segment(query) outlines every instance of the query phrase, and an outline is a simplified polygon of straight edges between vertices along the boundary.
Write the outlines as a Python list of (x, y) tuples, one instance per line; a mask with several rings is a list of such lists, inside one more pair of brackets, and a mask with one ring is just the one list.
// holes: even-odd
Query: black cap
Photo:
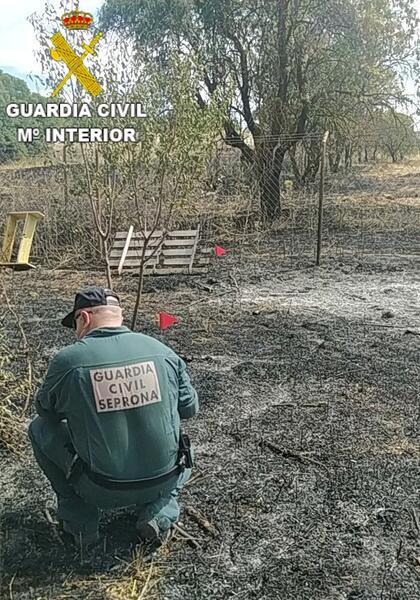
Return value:
[(77, 311), (84, 308), (109, 305), (114, 306), (120, 306), (119, 298), (112, 290), (100, 287), (89, 287), (82, 290), (76, 294), (75, 299), (74, 308), (61, 322), (63, 326), (73, 328), (74, 320), (74, 316)]

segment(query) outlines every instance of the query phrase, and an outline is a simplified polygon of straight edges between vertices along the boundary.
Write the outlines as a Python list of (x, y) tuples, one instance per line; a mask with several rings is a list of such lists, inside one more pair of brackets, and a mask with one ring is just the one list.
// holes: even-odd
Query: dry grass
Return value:
[(9, 403), (5, 405), (0, 405), (0, 447), (6, 449), (13, 454), (17, 456), (23, 456), (25, 448), (26, 442), (25, 428), (24, 421), (20, 418), (16, 416), (16, 408), (13, 404)]
[[(63, 171), (60, 160), (53, 160), (51, 166), (33, 165), (11, 165), (0, 170), (0, 222), (9, 210), (40, 210), (46, 217), (38, 226), (32, 253), (33, 258), (41, 260), (43, 265), (70, 267), (97, 260), (97, 241), (91, 234), (93, 226), (90, 211), (86, 209), (86, 197), (73, 192), (79, 187), (75, 180), (74, 165), (69, 165), (69, 200), (65, 202)], [(420, 211), (420, 200), (417, 196), (420, 179), (420, 159), (415, 159), (399, 164), (380, 163), (372, 165), (359, 165), (349, 173), (328, 174), (325, 187), (325, 225), (338, 236), (353, 229), (356, 234), (375, 231), (391, 233), (411, 228)], [(215, 174), (209, 166), (209, 182), (198, 182), (187, 198), (175, 210), (172, 217), (172, 226), (182, 228), (201, 223), (203, 242), (215, 239), (238, 241), (238, 236), (259, 233), (264, 227), (259, 218), (259, 191), (257, 181), (245, 172), (239, 159), (221, 162)], [(318, 198), (317, 183), (308, 190), (282, 190), (282, 214), (279, 222), (273, 225), (274, 231), (305, 232), (312, 236), (317, 226)], [(133, 206), (131, 200), (123, 195), (118, 202), (115, 227), (120, 230), (126, 228), (133, 220)], [(36, 195), (27, 193), (36, 188)]]
[(114, 572), (109, 574), (87, 578), (67, 579), (63, 585), (63, 591), (58, 595), (54, 595), (54, 600), (70, 600), (82, 597), (86, 600), (159, 600), (160, 596), (159, 587), (162, 577), (161, 568), (152, 561), (147, 562), (141, 552), (135, 552), (131, 562), (116, 568)]
[(28, 389), (28, 382), (20, 380), (13, 372), (11, 368), (13, 357), (8, 350), (3, 334), (0, 337), (0, 447), (6, 449), (16, 455), (22, 455), (24, 451), (26, 441), (25, 426), (25, 421), (21, 413), (23, 411), (18, 409), (18, 401), (26, 396)]
[[(383, 251), (380, 243), (375, 241), (375, 236), (388, 236), (397, 240), (397, 235), (403, 235), (408, 239), (409, 234), (413, 236), (412, 248), (416, 247), (415, 239), (420, 226), (420, 199), (419, 195), (420, 175), (420, 159), (399, 165), (385, 164), (366, 166), (338, 176), (329, 176), (326, 181), (323, 217), (325, 239), (331, 245), (336, 246), (336, 252), (343, 241), (343, 236), (351, 237), (363, 244), (369, 239), (379, 254)], [(284, 194), (281, 219), (273, 224), (273, 230), (289, 235), (305, 234), (315, 240), (318, 221), (318, 195), (315, 189), (312, 193), (302, 190)]]
[(372, 173), (382, 179), (388, 178), (386, 177), (393, 178), (396, 176), (412, 176), (414, 171), (418, 168), (418, 173), (414, 173), (420, 175), (420, 155), (418, 155), (399, 163), (380, 163), (371, 168)]
[[(22, 326), (21, 319), (10, 299), (6, 278), (1, 281), (0, 296), (0, 302), (3, 307), (4, 320), (7, 312), (12, 318), (16, 326), (15, 341), (20, 340), (19, 347), (11, 344), (5, 330), (0, 329), (0, 448), (8, 450), (15, 455), (20, 456), (24, 453), (26, 442), (26, 413), (31, 400), (33, 388), (33, 375), (28, 342), (25, 331)], [(21, 368), (22, 357), (26, 363), (24, 372)]]

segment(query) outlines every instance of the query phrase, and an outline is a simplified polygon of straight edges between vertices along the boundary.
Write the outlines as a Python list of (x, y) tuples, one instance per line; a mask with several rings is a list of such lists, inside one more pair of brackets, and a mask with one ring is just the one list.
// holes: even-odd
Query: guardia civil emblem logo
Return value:
[[(52, 97), (56, 97), (74, 75), (86, 91), (94, 97), (97, 96), (104, 90), (96, 78), (88, 69), (83, 62), (89, 54), (96, 56), (97, 54), (94, 48), (103, 36), (103, 32), (98, 32), (88, 44), (84, 42), (82, 44), (83, 54), (79, 55), (72, 47), (59, 31), (53, 35), (51, 39), (53, 46), (50, 51), (53, 59), (57, 61), (63, 61), (66, 65), (68, 69), (68, 73), (52, 93)], [(78, 8), (75, 10), (64, 14), (61, 19), (62, 24), (65, 29), (71, 32), (76, 31), (88, 31), (93, 24), (94, 20), (93, 16), (89, 13), (80, 11)]]

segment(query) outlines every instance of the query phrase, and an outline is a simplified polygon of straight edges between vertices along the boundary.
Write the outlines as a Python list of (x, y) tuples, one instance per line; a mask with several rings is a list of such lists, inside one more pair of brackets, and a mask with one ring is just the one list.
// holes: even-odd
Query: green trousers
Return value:
[(179, 519), (180, 510), (177, 500), (178, 493), (191, 475), (191, 469), (187, 469), (181, 474), (159, 485), (139, 490), (112, 490), (103, 488), (90, 481), (86, 475), (82, 475), (75, 483), (69, 483), (66, 478), (75, 453), (66, 423), (57, 423), (38, 416), (31, 422), (28, 432), (36, 460), (49, 481), (57, 496), (59, 519), (67, 522), (68, 529), (77, 534), (94, 534), (98, 529), (99, 511), (130, 506), (136, 507), (139, 523), (146, 523), (155, 518), (162, 533), (167, 530)]

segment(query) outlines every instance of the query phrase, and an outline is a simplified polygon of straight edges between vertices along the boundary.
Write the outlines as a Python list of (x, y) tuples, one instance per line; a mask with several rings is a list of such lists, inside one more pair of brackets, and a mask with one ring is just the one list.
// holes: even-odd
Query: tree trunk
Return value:
[(313, 156), (310, 160), (307, 168), (304, 175), (304, 183), (314, 183), (316, 179), (319, 170), (320, 164), (320, 158), (319, 153), (317, 156)]
[(345, 151), (345, 170), (347, 171), (351, 168), (352, 148), (350, 144), (346, 144)]
[(137, 288), (135, 305), (131, 322), (131, 330), (135, 331), (138, 315), (139, 310), (142, 298), (144, 282), (145, 258), (145, 251), (148, 244), (144, 243), (140, 265), (139, 272), (139, 276)]
[(101, 236), (102, 245), (104, 249), (104, 257), (106, 268), (106, 275), (108, 288), (111, 289), (113, 288), (112, 276), (110, 262), (109, 249), (109, 245), (108, 240), (104, 240)]
[[(96, 190), (97, 208), (98, 220), (101, 225), (102, 223), (102, 214), (103, 210), (102, 203), (102, 198), (99, 190), (99, 186), (97, 184)], [(98, 237), (99, 245), (99, 254), (101, 259), (105, 259), (104, 252), (104, 241), (101, 235), (99, 233)], [(99, 172), (99, 153), (97, 148), (95, 148), (95, 159), (96, 177)]]
[(397, 161), (397, 154), (394, 148), (389, 145), (386, 146), (387, 148), (393, 163), (396, 163)]
[(340, 165), (342, 157), (342, 149), (337, 148), (335, 154), (335, 156), (332, 162), (332, 164), (330, 164), (331, 171), (335, 174), (339, 172)]
[(276, 218), (280, 217), (281, 212), (280, 191), (280, 179), (284, 158), (287, 148), (270, 148), (264, 147), (258, 150), (257, 158), (259, 167), (259, 182), (262, 220), (267, 223), (273, 222)]
[(306, 166), (305, 171), (302, 178), (304, 184), (309, 183), (313, 183), (317, 176), (319, 170), (321, 158), (320, 149), (318, 140), (313, 140), (308, 147), (305, 148), (306, 152), (307, 162)]
[[(299, 187), (301, 187), (303, 183), (303, 177), (304, 177), (301, 172), (296, 158), (295, 147), (292, 147), (289, 151), (290, 160), (291, 162), (292, 168), (296, 182)], [(306, 160), (306, 155), (305, 157), (305, 162)]]
[(69, 201), (69, 197), (68, 176), (68, 168), (67, 151), (67, 147), (65, 143), (64, 142), (63, 149), (63, 164), (64, 186), (64, 199), (65, 205), (67, 208)]

